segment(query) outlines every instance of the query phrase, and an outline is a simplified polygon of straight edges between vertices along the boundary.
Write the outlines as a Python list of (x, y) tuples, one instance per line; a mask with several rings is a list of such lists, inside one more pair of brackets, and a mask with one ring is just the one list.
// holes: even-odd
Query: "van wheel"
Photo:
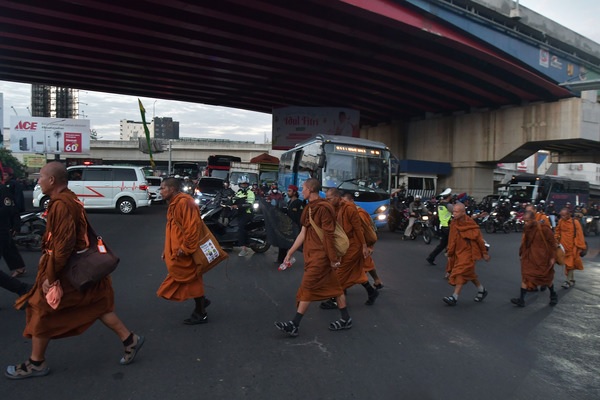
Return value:
[(40, 202), (40, 207), (45, 210), (47, 210), (50, 202), (50, 198), (47, 196), (44, 196)]
[(136, 207), (135, 202), (130, 198), (127, 197), (120, 199), (117, 204), (117, 210), (122, 214), (130, 214), (134, 212)]

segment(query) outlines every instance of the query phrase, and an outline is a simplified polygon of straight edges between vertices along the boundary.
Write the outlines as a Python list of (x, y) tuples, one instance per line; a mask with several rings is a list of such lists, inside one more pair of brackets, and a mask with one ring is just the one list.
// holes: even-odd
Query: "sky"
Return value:
[[(180, 123), (180, 137), (212, 138), (217, 139), (245, 140), (263, 143), (271, 138), (271, 115), (236, 109), (150, 98), (141, 98), (149, 121), (152, 116), (163, 117), (171, 117)], [(141, 121), (137, 97), (79, 90), (80, 111), (90, 122), (91, 128), (97, 131), (99, 139), (109, 140), (119, 139), (119, 122), (123, 119)], [(597, 20), (600, 13), (600, 0), (520, 0), (520, 5), (527, 7), (600, 44), (600, 25)], [(0, 93), (4, 93), (4, 125), (8, 126), (11, 116), (29, 116), (31, 85), (4, 81), (0, 81)]]

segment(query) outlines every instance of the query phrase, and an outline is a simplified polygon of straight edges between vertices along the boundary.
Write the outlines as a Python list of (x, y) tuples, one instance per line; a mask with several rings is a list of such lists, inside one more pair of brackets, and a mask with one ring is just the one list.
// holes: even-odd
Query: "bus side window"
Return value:
[(317, 174), (320, 157), (321, 153), (321, 147), (319, 143), (315, 143), (305, 147), (302, 151), (302, 155), (299, 163), (298, 164), (298, 172), (302, 171), (306, 173), (313, 178), (317, 178)]

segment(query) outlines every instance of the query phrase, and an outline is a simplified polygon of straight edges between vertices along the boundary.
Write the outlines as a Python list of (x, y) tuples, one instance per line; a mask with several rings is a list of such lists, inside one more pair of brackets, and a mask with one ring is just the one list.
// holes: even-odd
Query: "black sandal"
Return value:
[(340, 319), (333, 322), (329, 324), (329, 330), (334, 331), (344, 330), (353, 328), (352, 327), (352, 318), (347, 319), (349, 320)]
[(486, 289), (482, 290), (484, 291), (478, 291), (478, 292), (474, 299), (475, 302), (481, 302), (487, 297), (488, 293)]

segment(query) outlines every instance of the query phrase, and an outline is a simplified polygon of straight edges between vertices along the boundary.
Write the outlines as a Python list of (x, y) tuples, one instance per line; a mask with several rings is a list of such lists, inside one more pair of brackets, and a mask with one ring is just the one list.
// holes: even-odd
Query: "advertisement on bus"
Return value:
[(11, 116), (10, 135), (10, 148), (13, 153), (60, 154), (68, 155), (90, 154), (90, 121), (82, 119), (68, 119), (37, 117)]
[(360, 115), (359, 111), (347, 108), (297, 107), (274, 108), (272, 114), (273, 118), (272, 129), (272, 148), (275, 150), (289, 150), (297, 144), (301, 142), (305, 141), (318, 134), (326, 134), (336, 136), (359, 137), (359, 125)]

